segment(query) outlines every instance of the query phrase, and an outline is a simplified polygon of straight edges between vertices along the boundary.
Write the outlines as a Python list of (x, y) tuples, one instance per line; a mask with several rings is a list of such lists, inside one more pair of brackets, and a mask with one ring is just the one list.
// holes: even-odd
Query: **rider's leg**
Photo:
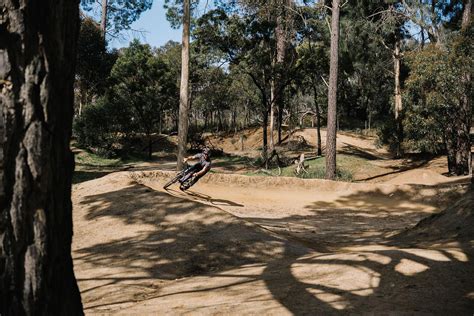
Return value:
[(201, 165), (198, 163), (194, 165), (189, 169), (189, 171), (178, 181), (181, 183), (182, 183), (188, 180), (194, 173), (199, 171), (201, 169)]
[(200, 179), (201, 178), (206, 174), (208, 173), (206, 171), (203, 175), (197, 176), (192, 179), (193, 180), (185, 185), (187, 186), (182, 188), (188, 189), (189, 188), (199, 181)]

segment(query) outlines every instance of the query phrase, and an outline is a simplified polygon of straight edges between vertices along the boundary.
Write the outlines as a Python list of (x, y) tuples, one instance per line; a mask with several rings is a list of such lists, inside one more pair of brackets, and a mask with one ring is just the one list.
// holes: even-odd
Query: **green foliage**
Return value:
[(151, 135), (158, 132), (160, 120), (164, 110), (177, 103), (177, 90), (176, 81), (164, 61), (154, 54), (148, 45), (142, 45), (136, 40), (131, 43), (129, 47), (123, 50), (112, 69), (109, 81), (110, 86), (107, 90), (105, 97), (98, 99), (96, 103), (86, 108), (82, 116), (75, 121), (75, 132), (79, 145), (89, 148), (95, 148), (96, 152), (109, 156), (126, 150), (123, 145), (135, 136), (146, 136), (150, 142), (147, 146), (151, 146)]
[(100, 98), (97, 102), (85, 108), (81, 116), (75, 119), (73, 127), (73, 131), (79, 147), (83, 148), (87, 148), (100, 155), (106, 157), (115, 157), (118, 153), (118, 148), (116, 146), (120, 137), (116, 130), (121, 127), (116, 125), (113, 119), (119, 117), (115, 112), (109, 101), (104, 98)]
[[(107, 7), (108, 5), (107, 18), (107, 31), (115, 36), (125, 30), (129, 30), (132, 23), (139, 19), (141, 14), (151, 8), (153, 0), (108, 0)], [(97, 7), (97, 0), (81, 0), (81, 6), (86, 11), (92, 11)]]
[[(295, 177), (306, 179), (325, 179), (325, 157), (308, 161), (305, 164), (307, 172), (301, 172), (298, 176), (295, 171), (295, 165), (291, 165), (280, 169), (277, 168), (271, 169), (267, 172), (249, 173), (246, 175), (253, 175)], [(359, 168), (367, 166), (368, 162), (364, 159), (346, 155), (337, 155), (337, 161), (338, 167), (336, 173), (336, 180), (345, 181), (353, 181), (353, 175), (357, 170)]]
[(132, 130), (136, 133), (144, 133), (148, 135), (155, 131), (163, 109), (170, 106), (177, 94), (177, 88), (175, 82), (171, 76), (165, 63), (161, 60), (153, 55), (150, 46), (141, 44), (135, 39), (119, 58), (113, 68), (110, 76), (111, 86), (109, 90), (110, 100), (118, 108), (126, 109), (122, 115), (127, 116), (127, 128)]
[[(163, 6), (166, 11), (166, 18), (170, 23), (172, 28), (178, 29), (182, 25), (183, 13), (183, 4), (184, 0), (165, 0)], [(199, 4), (199, 0), (187, 0), (190, 1), (190, 7), (191, 19), (193, 19), (193, 15), (197, 12), (197, 8)], [(194, 24), (191, 20), (192, 26)]]
[(86, 18), (81, 21), (80, 31), (78, 41), (76, 72), (76, 77), (78, 85), (80, 89), (82, 101), (84, 103), (88, 103), (93, 95), (103, 94), (105, 90), (107, 82), (107, 78), (118, 56), (116, 51), (108, 52), (99, 27), (91, 18)]
[(456, 136), (451, 132), (461, 117), (467, 116), (461, 106), (463, 97), (471, 92), (470, 82), (463, 82), (462, 78), (466, 73), (466, 69), (472, 69), (472, 57), (463, 53), (464, 41), (457, 37), (448, 48), (444, 50), (436, 46), (432, 45), (421, 51), (413, 52), (407, 56), (411, 70), (403, 96), (406, 103), (406, 107), (404, 123), (404, 130), (407, 141), (407, 145), (410, 149), (434, 153), (438, 153), (445, 148), (446, 141)]

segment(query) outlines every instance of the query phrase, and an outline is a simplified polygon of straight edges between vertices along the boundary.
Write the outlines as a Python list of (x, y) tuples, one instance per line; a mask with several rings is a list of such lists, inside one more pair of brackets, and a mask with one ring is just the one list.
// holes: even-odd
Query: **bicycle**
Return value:
[[(191, 172), (195, 174), (196, 170), (192, 170), (192, 166), (188, 166), (190, 165), (186, 163), (185, 162), (183, 170), (177, 173), (171, 180), (166, 183), (163, 187), (165, 190), (172, 185), (177, 182), (191, 173)], [(180, 189), (184, 191), (188, 189), (193, 185), (196, 183), (197, 179), (193, 177), (191, 177), (185, 181), (180, 185)]]

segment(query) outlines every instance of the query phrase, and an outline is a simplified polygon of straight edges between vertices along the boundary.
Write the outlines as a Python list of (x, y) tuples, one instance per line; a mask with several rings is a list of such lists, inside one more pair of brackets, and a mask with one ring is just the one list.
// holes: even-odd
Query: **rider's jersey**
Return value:
[(204, 155), (200, 153), (200, 154), (195, 155), (195, 158), (200, 160), (198, 162), (201, 166), (202, 169), (206, 169), (209, 170), (211, 166), (211, 162), (209, 158), (207, 161), (204, 157)]

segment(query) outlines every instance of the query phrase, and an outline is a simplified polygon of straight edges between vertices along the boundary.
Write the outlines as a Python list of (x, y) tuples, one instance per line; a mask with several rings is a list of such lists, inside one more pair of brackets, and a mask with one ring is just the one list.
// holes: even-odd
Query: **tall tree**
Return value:
[(401, 79), (401, 39), (397, 36), (396, 36), (394, 49), (393, 53), (394, 75), (394, 79), (395, 84), (394, 89), (394, 108), (395, 118), (397, 133), (397, 139), (398, 139), (396, 151), (396, 157), (401, 157), (402, 153), (403, 130), (402, 115), (403, 105), (402, 101), (401, 86), (400, 77)]
[[(279, 87), (285, 80), (284, 76), (286, 65), (288, 61), (287, 52), (292, 33), (292, 22), (293, 16), (292, 12), (293, 8), (293, 0), (280, 0), (276, 2), (277, 10), (277, 15), (275, 32), (276, 42), (276, 58), (275, 66), (276, 74), (272, 82), (272, 91), (279, 93), (274, 93), (271, 113), (272, 117), (276, 111), (278, 114), (277, 118), (278, 140), (278, 144), (280, 144), (282, 140), (281, 134), (282, 130), (282, 114), (284, 107), (284, 90)], [(273, 119), (271, 121), (271, 148), (273, 151), (274, 143), (273, 136), (274, 126)]]
[(72, 153), (69, 147), (73, 112), (73, 88), (77, 39), (79, 27), (79, 1), (59, 0), (30, 1), (22, 0), (3, 0), (0, 7), (0, 87), (3, 93), (0, 100), (2, 120), (4, 127), (0, 147), (3, 154), (3, 183), (0, 200), (0, 315), (82, 315), (82, 303), (74, 274), (71, 253), (72, 230), (71, 182), (74, 162)]
[(108, 3), (108, 1), (106, 0), (102, 0), (101, 7), (102, 8), (101, 13), (101, 20), (100, 27), (102, 35), (104, 42), (106, 41), (106, 37), (107, 21)]
[(329, 88), (328, 97), (328, 108), (327, 129), (326, 152), (326, 179), (335, 179), (336, 175), (336, 140), (337, 100), (338, 67), (339, 41), (339, 24), (340, 0), (332, 0), (332, 7), (331, 35), (330, 64)]
[[(151, 8), (153, 0), (100, 0), (101, 18), (100, 25), (105, 39), (106, 34), (113, 36), (118, 36), (123, 31), (131, 30), (131, 24), (137, 20), (141, 14)], [(98, 0), (81, 0), (81, 7), (86, 11), (91, 11), (96, 9), (98, 4)]]
[[(464, 126), (463, 133), (461, 133), (468, 137), (464, 137), (466, 145), (464, 146), (463, 150), (465, 154), (462, 156), (467, 156), (468, 166), (468, 173), (472, 174), (471, 182), (474, 183), (474, 175), (472, 157), (471, 151), (470, 132), (471, 127), (472, 123), (472, 99), (470, 94), (469, 96), (469, 92), (472, 88), (472, 72), (471, 74), (472, 69), (467, 69), (463, 75), (461, 80), (464, 85), (468, 87), (467, 92), (463, 96), (462, 101), (462, 106), (463, 112), (467, 114), (464, 119), (465, 123), (461, 126)], [(461, 30), (465, 37), (470, 37), (473, 35), (469, 33), (469, 28), (471, 27), (472, 9), (472, 0), (463, 0), (464, 6), (462, 20)]]
[(80, 115), (85, 105), (90, 104), (95, 97), (103, 93), (106, 87), (107, 83), (106, 79), (109, 75), (112, 67), (117, 57), (117, 51), (108, 51), (101, 32), (100, 27), (97, 23), (90, 18), (84, 17), (81, 21), (80, 31), (78, 40), (76, 74), (76, 85), (79, 98), (79, 105), (78, 114)]
[(182, 54), (180, 90), (179, 122), (178, 131), (178, 156), (177, 167), (179, 171), (183, 168), (183, 161), (187, 148), (187, 139), (189, 120), (188, 121), (189, 113), (189, 73), (190, 43), (190, 0), (183, 0), (183, 24), (182, 47)]

